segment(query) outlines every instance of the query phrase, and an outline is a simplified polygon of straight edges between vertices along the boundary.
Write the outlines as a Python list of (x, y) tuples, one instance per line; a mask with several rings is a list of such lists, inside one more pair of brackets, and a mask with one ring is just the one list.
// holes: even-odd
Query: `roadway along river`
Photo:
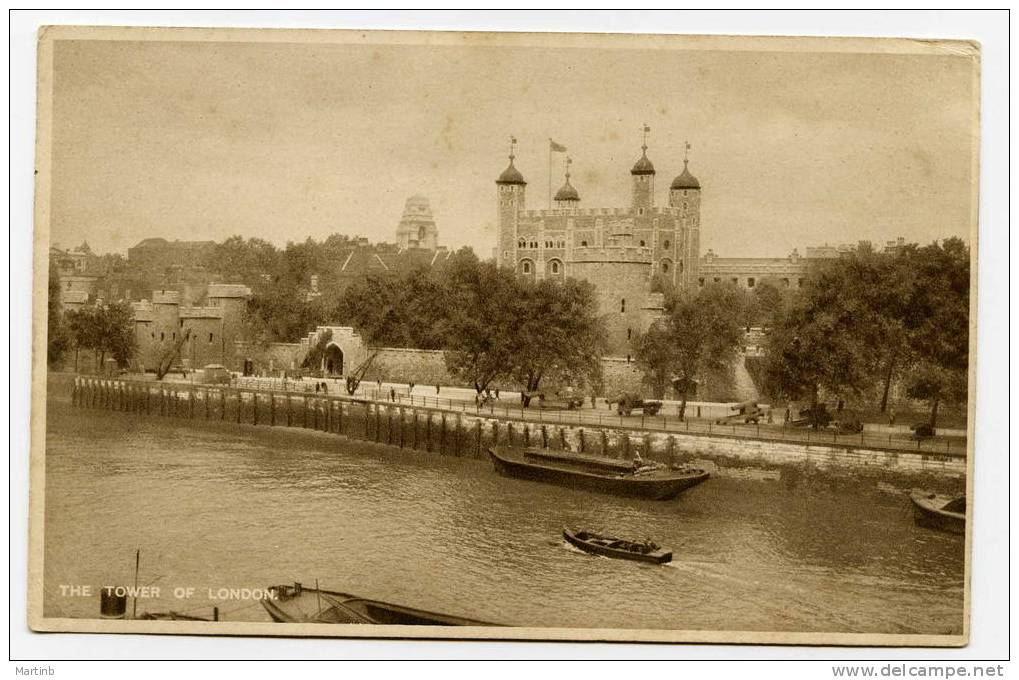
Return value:
[[(511, 624), (545, 626), (828, 632), (962, 633), (964, 538), (915, 527), (905, 496), (858, 489), (834, 490), (770, 482), (714, 478), (671, 502), (627, 500), (499, 477), (487, 461), (454, 459), (355, 442), (318, 432), (215, 423), (186, 424), (154, 417), (74, 409), (64, 401), (50, 400), (46, 469), (45, 616), (98, 617), (98, 597), (61, 596), (60, 585), (131, 585), (136, 547), (141, 550), (140, 584), (160, 587), (160, 597), (140, 600), (138, 612), (176, 610), (207, 614), (216, 603), (227, 620), (268, 621), (263, 608), (249, 601), (210, 601), (208, 590), (251, 588), (296, 581), (418, 607)], [(585, 555), (567, 546), (559, 537), (563, 524), (599, 529), (634, 538), (649, 537), (675, 550), (674, 563), (656, 567)], [(190, 600), (174, 599), (173, 588), (196, 588)]]

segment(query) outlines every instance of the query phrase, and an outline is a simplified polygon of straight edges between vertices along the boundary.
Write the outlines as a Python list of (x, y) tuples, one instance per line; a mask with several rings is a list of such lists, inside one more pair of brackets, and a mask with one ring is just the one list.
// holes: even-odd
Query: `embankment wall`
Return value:
[(962, 492), (965, 488), (967, 457), (959, 455), (896, 451), (849, 446), (767, 441), (720, 435), (688, 434), (536, 423), (512, 418), (380, 402), (335, 395), (328, 396), (84, 377), (77, 377), (66, 388), (75, 407), (202, 421), (215, 420), (255, 425), (296, 427), (319, 430), (339, 435), (438, 454), (482, 458), (490, 445), (536, 446), (629, 460), (638, 452), (645, 458), (670, 463), (689, 463), (704, 467), (715, 475), (779, 480), (788, 483), (817, 478), (830, 483), (890, 484), (905, 488), (916, 485), (947, 492)]

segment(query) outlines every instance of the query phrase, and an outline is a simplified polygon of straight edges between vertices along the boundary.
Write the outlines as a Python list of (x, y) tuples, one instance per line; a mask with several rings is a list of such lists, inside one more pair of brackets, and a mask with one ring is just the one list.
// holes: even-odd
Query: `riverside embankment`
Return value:
[(225, 422), (270, 427), (287, 427), (317, 430), (353, 439), (448, 456), (483, 458), (491, 445), (538, 446), (629, 460), (637, 452), (646, 459), (699, 464), (717, 476), (781, 480), (790, 483), (818, 479), (827, 484), (889, 485), (900, 488), (919, 486), (950, 492), (965, 490), (966, 456), (955, 453), (914, 452), (891, 448), (857, 446), (850, 443), (808, 443), (760, 439), (739, 435), (536, 422), (481, 410), (462, 411), (345, 396), (79, 376), (52, 375), (50, 391), (66, 394), (77, 408), (121, 411), (144, 417), (164, 417), (199, 422)]

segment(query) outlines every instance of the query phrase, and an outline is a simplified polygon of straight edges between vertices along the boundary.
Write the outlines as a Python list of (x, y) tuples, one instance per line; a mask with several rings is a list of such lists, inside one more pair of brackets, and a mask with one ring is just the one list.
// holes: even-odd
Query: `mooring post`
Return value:
[(542, 448), (548, 448), (548, 439), (546, 426), (543, 423), (541, 426), (541, 432)]
[(253, 395), (253, 419), (252, 424), (258, 426), (258, 392), (254, 390)]
[(292, 396), (289, 392), (286, 395), (286, 419), (287, 427), (290, 427), (292, 423)]
[(523, 427), (524, 442), (524, 446), (526, 447), (530, 446), (530, 432), (528, 424), (524, 424)]
[(496, 420), (492, 420), (492, 446), (498, 446), (499, 440), (499, 422)]
[(343, 426), (344, 406), (343, 401), (337, 401), (338, 411), (338, 430), (339, 434), (343, 435)]
[(507, 445), (511, 447), (513, 446), (513, 426), (512, 422), (507, 422)]
[(328, 432), (332, 432), (332, 421), (333, 400), (324, 400), (325, 420), (325, 425), (324, 429)]
[(225, 420), (226, 414), (226, 407), (227, 399), (225, 390), (220, 390), (220, 417), (221, 421)]
[(274, 392), (270, 391), (269, 393), (270, 409), (270, 419), (269, 425), (274, 427), (275, 423), (275, 396)]

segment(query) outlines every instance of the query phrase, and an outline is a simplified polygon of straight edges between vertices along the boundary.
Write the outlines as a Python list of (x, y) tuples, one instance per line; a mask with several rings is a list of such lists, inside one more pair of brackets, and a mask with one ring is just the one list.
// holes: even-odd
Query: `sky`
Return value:
[[(95, 252), (122, 252), (144, 238), (221, 240), (232, 235), (263, 238), (279, 245), (339, 233), (392, 242), (407, 197), (418, 194), (430, 198), (442, 246), (469, 246), (488, 257), (497, 239), (495, 178), (506, 168), (509, 136), (517, 137), (516, 164), (527, 180), (527, 208), (548, 207), (549, 137), (567, 147), (582, 207), (626, 207), (629, 201), (630, 168), (640, 155), (642, 125), (651, 127), (648, 154), (657, 169), (656, 203), (666, 205), (669, 182), (682, 171), (685, 141), (690, 141), (690, 169), (702, 185), (701, 245), (725, 257), (784, 256), (795, 247), (904, 238), (923, 243), (949, 236), (968, 238), (973, 210), (974, 74), (972, 59), (954, 55), (676, 49), (529, 46), (482, 40), (450, 45), (82, 40), (57, 40), (54, 47), (51, 240), (67, 248), (86, 240)], [(553, 192), (562, 182), (562, 154), (551, 171)]]

